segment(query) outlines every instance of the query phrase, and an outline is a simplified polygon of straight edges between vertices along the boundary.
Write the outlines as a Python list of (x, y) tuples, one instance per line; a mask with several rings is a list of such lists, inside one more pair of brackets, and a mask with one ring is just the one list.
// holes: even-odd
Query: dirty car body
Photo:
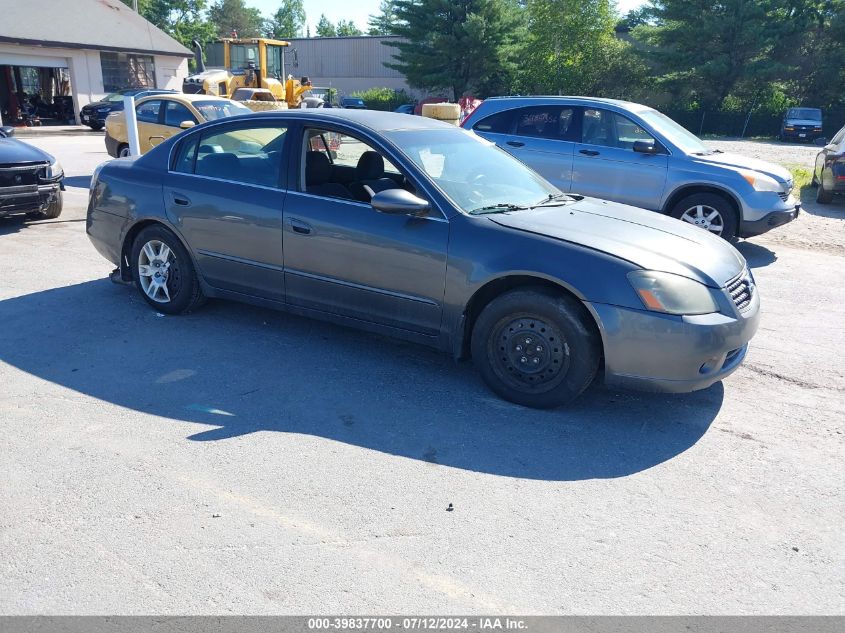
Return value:
[[(433, 120), (396, 114), (332, 109), (257, 114), (201, 125), (137, 158), (108, 162), (93, 176), (86, 231), (97, 250), (118, 267), (115, 276), (140, 286), (153, 307), (164, 311), (196, 270), (195, 295), (232, 299), (285, 310), (421, 343), (501, 370), (512, 389), (498, 388), (482, 370), (485, 379), (500, 395), (531, 407), (561, 404), (584, 389), (601, 364), (607, 383), (649, 390), (684, 392), (705, 388), (733, 372), (742, 361), (758, 325), (759, 299), (752, 276), (742, 256), (725, 241), (694, 227), (639, 209), (596, 199), (567, 196), (494, 145), (470, 133)], [(577, 365), (579, 349), (598, 356), (567, 398), (542, 398), (546, 384)], [(328, 151), (318, 138), (328, 132), (342, 139), (338, 151)], [(348, 178), (369, 177), (357, 199)], [(579, 326), (571, 330), (556, 314), (570, 314)], [(260, 150), (244, 138), (271, 138)], [(180, 267), (181, 286), (172, 285), (172, 266)], [(347, 155), (360, 156), (354, 168), (342, 164)], [(595, 341), (595, 347), (578, 345), (581, 335)], [(219, 152), (231, 136), (241, 140)], [(553, 307), (534, 310), (534, 301)]]

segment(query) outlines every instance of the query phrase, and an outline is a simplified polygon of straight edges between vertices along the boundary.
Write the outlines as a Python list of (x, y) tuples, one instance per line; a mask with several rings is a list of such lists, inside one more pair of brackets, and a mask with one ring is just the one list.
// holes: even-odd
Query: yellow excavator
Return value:
[(289, 75), (285, 80), (285, 51), (291, 44), (286, 41), (263, 38), (223, 38), (208, 46), (208, 69), (203, 59), (203, 49), (195, 39), (194, 44), (197, 72), (183, 80), (183, 92), (187, 94), (205, 94), (231, 98), (239, 88), (267, 89), (279, 103), (291, 108), (303, 107), (303, 95), (311, 89), (311, 83), (306, 76), (299, 80)]

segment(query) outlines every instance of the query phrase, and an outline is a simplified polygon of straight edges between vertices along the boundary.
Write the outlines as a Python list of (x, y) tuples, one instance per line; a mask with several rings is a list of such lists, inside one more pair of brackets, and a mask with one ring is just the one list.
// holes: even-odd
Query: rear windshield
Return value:
[(820, 109), (814, 108), (790, 108), (787, 114), (788, 119), (789, 118), (811, 120), (815, 120), (819, 121), (822, 120), (822, 113)]

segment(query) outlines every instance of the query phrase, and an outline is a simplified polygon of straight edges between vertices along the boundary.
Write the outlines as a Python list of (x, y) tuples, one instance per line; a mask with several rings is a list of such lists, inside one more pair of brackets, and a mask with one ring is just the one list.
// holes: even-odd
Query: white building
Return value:
[(77, 117), (81, 107), (119, 89), (131, 87), (154, 87), (181, 90), (183, 78), (188, 74), (188, 59), (193, 53), (143, 18), (119, 0), (0, 0), (0, 112), (4, 112), (5, 121), (20, 92), (30, 95), (36, 90), (48, 103), (56, 96), (72, 97), (72, 112)]

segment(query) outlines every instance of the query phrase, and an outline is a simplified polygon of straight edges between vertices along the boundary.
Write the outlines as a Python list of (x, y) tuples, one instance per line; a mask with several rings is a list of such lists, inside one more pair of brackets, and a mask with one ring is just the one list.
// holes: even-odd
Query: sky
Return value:
[[(307, 19), (313, 35), (321, 14), (325, 14), (329, 20), (336, 23), (339, 19), (352, 20), (362, 30), (366, 32), (368, 19), (371, 14), (377, 14), (380, 3), (380, 0), (304, 0)], [(280, 0), (247, 0), (247, 4), (261, 10), (264, 15), (268, 17), (274, 13), (281, 3)], [(617, 0), (618, 11), (623, 14), (632, 9), (644, 4), (645, 0)]]

